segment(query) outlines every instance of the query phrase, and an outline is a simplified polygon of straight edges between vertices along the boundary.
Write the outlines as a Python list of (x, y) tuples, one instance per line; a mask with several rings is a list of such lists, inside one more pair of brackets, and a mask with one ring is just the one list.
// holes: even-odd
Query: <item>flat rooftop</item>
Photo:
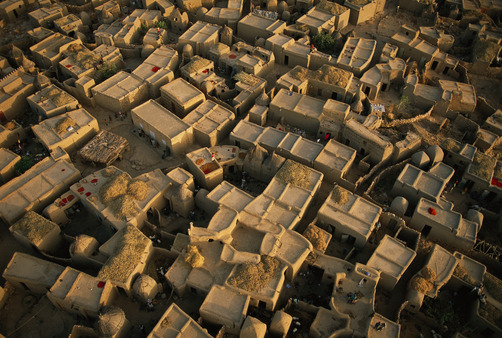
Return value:
[(199, 97), (201, 98), (205, 98), (204, 94), (199, 90), (195, 87), (182, 78), (178, 78), (173, 81), (161, 87), (161, 92), (166, 95), (173, 99), (182, 105), (194, 99)]
[(138, 116), (138, 117), (146, 122), (152, 127), (159, 131), (162, 134), (170, 138), (173, 138), (183, 132), (190, 128), (190, 125), (185, 122), (168, 110), (154, 100), (149, 100), (141, 105), (132, 109), (131, 113)]

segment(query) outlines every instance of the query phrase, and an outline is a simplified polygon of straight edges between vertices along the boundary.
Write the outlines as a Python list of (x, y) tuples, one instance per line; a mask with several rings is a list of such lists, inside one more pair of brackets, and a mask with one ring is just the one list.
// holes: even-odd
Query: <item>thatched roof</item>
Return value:
[(255, 292), (260, 290), (264, 287), (275, 277), (281, 266), (281, 262), (276, 258), (268, 256), (261, 256), (261, 260), (258, 264), (246, 263), (238, 265), (235, 272), (235, 275), (229, 278), (228, 283), (232, 285), (247, 291)]
[(338, 204), (340, 205), (344, 205), (348, 202), (349, 198), (349, 191), (337, 185), (337, 186), (334, 187), (332, 196), (332, 200)]
[(205, 259), (200, 252), (200, 250), (198, 246), (194, 245), (188, 245), (184, 259), (186, 263), (187, 263), (193, 268), (201, 267), (204, 263)]
[(138, 213), (138, 208), (135, 202), (135, 198), (130, 195), (122, 195), (109, 202), (108, 206), (111, 210), (116, 218), (120, 219), (132, 217)]
[(33, 211), (28, 211), (24, 216), (11, 227), (12, 231), (18, 232), (20, 234), (26, 237), (31, 242), (35, 244), (42, 239), (55, 228), (59, 228), (58, 225), (48, 220), (44, 217), (40, 215)]
[(496, 164), (496, 159), (481, 152), (477, 151), (472, 164), (469, 171), (471, 174), (479, 177), (485, 180), (490, 180), (493, 174)]
[(287, 161), (281, 168), (277, 173), (276, 176), (279, 180), (286, 184), (291, 184), (303, 188), (308, 188), (311, 184), (310, 177), (310, 169), (304, 165), (293, 161)]
[(72, 128), (76, 126), (77, 125), (75, 121), (70, 117), (66, 116), (68, 117), (61, 118), (56, 124), (54, 128), (55, 132), (59, 135), (66, 133), (70, 127)]
[(102, 129), (98, 134), (81, 149), (78, 153), (80, 157), (87, 161), (109, 165), (117, 158), (124, 149), (128, 149), (129, 145), (128, 141), (123, 137)]
[(117, 243), (112, 256), (107, 261), (98, 274), (98, 278), (105, 281), (110, 280), (122, 283), (126, 282), (142, 258), (142, 254), (151, 243), (151, 241), (138, 229), (134, 226), (128, 225), (123, 231), (121, 236)]

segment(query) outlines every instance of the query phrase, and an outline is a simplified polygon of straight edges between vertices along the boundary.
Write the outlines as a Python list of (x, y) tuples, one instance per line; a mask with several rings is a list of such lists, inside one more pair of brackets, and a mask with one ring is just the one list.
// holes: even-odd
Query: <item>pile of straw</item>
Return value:
[(479, 314), (490, 322), (494, 324), (495, 326), (502, 327), (502, 311), (490, 303), (484, 303), (486, 304), (481, 303), (479, 309)]
[(147, 197), (148, 191), (148, 185), (144, 182), (140, 180), (132, 180), (129, 184), (127, 188), (127, 194), (133, 197), (134, 199), (142, 201), (143, 200)]
[(55, 132), (59, 135), (66, 133), (70, 127), (74, 127), (76, 126), (76, 122), (70, 117), (64, 117), (57, 122), (54, 128)]
[(489, 294), (499, 302), (502, 302), (502, 281), (496, 277), (491, 274), (487, 272), (484, 277), (484, 284)]
[(204, 263), (205, 259), (200, 252), (198, 247), (194, 245), (188, 245), (184, 259), (186, 263), (187, 263), (193, 268), (201, 267)]
[(494, 170), (493, 177), (495, 178), (502, 179), (502, 162), (498, 160)]
[(236, 268), (235, 275), (229, 278), (228, 283), (233, 286), (240, 288), (247, 291), (255, 292), (260, 290), (266, 286), (275, 276), (279, 270), (281, 265), (280, 261), (278, 259), (268, 256), (262, 256), (261, 261), (257, 264), (247, 263), (241, 264)]
[(422, 268), (422, 269), (420, 272), (423, 278), (432, 283), (434, 282), (437, 276), (436, 275), (435, 271), (430, 268), (426, 266), (427, 267)]
[(123, 173), (110, 178), (99, 190), (99, 195), (101, 200), (103, 204), (108, 204), (114, 199), (127, 193), (128, 185), (131, 180), (128, 174)]
[(287, 161), (281, 168), (277, 173), (276, 176), (279, 180), (286, 184), (290, 184), (306, 189), (310, 187), (311, 183), (309, 176), (310, 176), (310, 169), (304, 165), (298, 163), (293, 161)]
[(490, 62), (497, 56), (500, 50), (501, 46), (493, 42), (484, 39), (480, 39), (474, 44), (473, 51), (473, 61)]
[(119, 219), (126, 218), (134, 216), (137, 212), (137, 208), (136, 206), (134, 197), (127, 195), (122, 195), (109, 202), (108, 206), (113, 212), (115, 217)]
[(359, 6), (363, 6), (369, 3), (369, 0), (348, 0), (349, 3)]
[(446, 138), (442, 143), (442, 147), (451, 152), (458, 153), (462, 150), (461, 149), (460, 143), (450, 138)]
[(319, 227), (313, 225), (309, 225), (303, 234), (305, 238), (311, 242), (315, 249), (322, 251), (326, 249), (327, 245), (326, 241), (324, 239), (324, 235), (322, 231)]
[(98, 274), (98, 278), (103, 281), (110, 280), (121, 283), (125, 283), (130, 276), (135, 271), (136, 267), (143, 257), (143, 253), (151, 242), (141, 231), (134, 226), (128, 225), (124, 230), (114, 249), (113, 255), (109, 258)]
[(289, 72), (290, 76), (300, 81), (315, 80), (339, 86), (343, 88), (347, 86), (350, 79), (352, 73), (345, 70), (328, 65), (324, 65), (317, 70), (309, 70), (305, 68), (298, 66)]
[(416, 277), (413, 277), (410, 283), (412, 289), (423, 294), (425, 294), (429, 292), (429, 291), (433, 289), (433, 284), (425, 279), (425, 278), (418, 276), (414, 276)]
[(143, 200), (148, 196), (148, 185), (144, 182), (140, 180), (132, 180), (126, 172), (110, 177), (107, 181), (99, 190), (99, 195), (101, 202), (110, 208), (116, 218), (120, 219), (134, 216), (137, 212), (137, 206), (135, 202)]
[(330, 13), (333, 15), (339, 15), (343, 13), (348, 10), (347, 8), (336, 3), (330, 1), (322, 0), (316, 7), (317, 9), (325, 11)]
[(184, 67), (190, 75), (191, 74), (200, 71), (198, 70), (203, 70), (207, 68), (211, 65), (211, 61), (196, 55), (195, 55), (188, 64), (184, 66)]
[(337, 185), (337, 186), (334, 187), (332, 196), (332, 200), (336, 203), (340, 205), (345, 205), (349, 200), (349, 192), (345, 189)]
[(468, 283), (473, 285), (476, 284), (476, 281), (471, 277), (466, 269), (459, 263), (456, 267), (454, 271), (454, 275), (460, 279), (463, 280)]
[(64, 91), (59, 89), (54, 88), (46, 93), (46, 97), (52, 100), (53, 103), (58, 107), (65, 105), (74, 101), (76, 100), (70, 95)]
[(234, 80), (241, 82), (250, 86), (252, 86), (256, 85), (259, 81), (260, 80), (256, 77), (252, 75), (241, 71), (235, 75), (233, 76)]
[(16, 129), (16, 124), (14, 122), (10, 121), (6, 123), (4, 127), (8, 130), (12, 130)]
[(485, 180), (490, 180), (496, 165), (496, 159), (485, 154), (479, 151), (477, 151), (472, 164), (469, 171), (472, 174), (481, 178)]
[(31, 242), (35, 244), (46, 236), (50, 232), (54, 229), (58, 227), (56, 224), (48, 220), (42, 216), (33, 211), (28, 211), (23, 217), (12, 226), (12, 230), (19, 233), (27, 238)]

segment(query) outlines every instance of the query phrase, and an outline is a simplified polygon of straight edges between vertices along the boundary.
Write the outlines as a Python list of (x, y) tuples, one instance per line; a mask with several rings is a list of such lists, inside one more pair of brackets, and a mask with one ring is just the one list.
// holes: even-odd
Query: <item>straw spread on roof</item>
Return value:
[(474, 44), (473, 51), (473, 57), (474, 61), (491, 62), (497, 55), (501, 47), (500, 45), (484, 39), (480, 39)]
[(99, 194), (101, 202), (109, 207), (118, 219), (134, 216), (137, 212), (136, 200), (143, 200), (147, 197), (148, 191), (148, 186), (145, 182), (138, 180), (131, 180), (129, 176), (125, 173), (121, 173), (108, 179), (106, 183), (99, 189)]
[(309, 225), (309, 226), (303, 234), (305, 238), (311, 242), (315, 249), (321, 250), (321, 251), (326, 249), (327, 245), (326, 241), (324, 239), (324, 235), (321, 230), (321, 229), (315, 226)]
[(369, 3), (371, 1), (367, 0), (348, 0), (349, 3), (359, 6), (363, 6)]
[(424, 294), (428, 292), (433, 289), (433, 284), (422, 277), (418, 276), (416, 276), (412, 278), (411, 283), (411, 288), (416, 291)]
[(430, 268), (426, 266), (427, 267), (422, 268), (421, 273), (422, 277), (426, 279), (428, 281), (432, 283), (436, 279), (436, 275), (435, 271)]
[(327, 65), (323, 65), (320, 69), (316, 70), (311, 70), (301, 67), (296, 67), (289, 72), (290, 76), (297, 79), (301, 81), (305, 81), (310, 79), (335, 85), (345, 88), (349, 82), (351, 73), (342, 69)]
[(415, 276), (411, 281), (411, 286), (414, 290), (424, 294), (428, 292), (433, 289), (434, 286), (433, 283), (436, 278), (436, 274), (435, 271), (430, 268), (426, 266), (420, 271), (420, 276)]
[(443, 148), (451, 152), (458, 153), (460, 152), (461, 148), (461, 147), (458, 142), (450, 138), (446, 138), (442, 143)]
[(495, 326), (502, 327), (502, 311), (490, 303), (481, 303), (479, 309), (479, 314), (490, 322), (494, 324)]
[(333, 190), (332, 199), (335, 202), (340, 205), (343, 205), (347, 203), (349, 199), (349, 192), (345, 189), (339, 186), (335, 186)]
[(502, 281), (496, 277), (489, 273), (486, 273), (484, 277), (484, 284), (489, 294), (499, 302), (502, 302)]
[(189, 264), (192, 268), (196, 268), (201, 267), (204, 263), (205, 259), (200, 252), (200, 250), (198, 246), (194, 245), (188, 245), (186, 251), (185, 257), (184, 258), (185, 262)]
[(59, 89), (53, 88), (52, 90), (48, 91), (45, 95), (46, 98), (52, 100), (52, 101), (55, 105), (59, 107), (72, 102), (76, 100), (70, 95), (64, 91)]
[(277, 173), (276, 176), (279, 180), (286, 184), (291, 184), (297, 186), (301, 188), (308, 188), (311, 184), (310, 177), (309, 179), (310, 172), (309, 168), (303, 165), (293, 161), (287, 161), (281, 168)]
[(111, 280), (122, 283), (126, 282), (129, 277), (133, 272), (140, 261), (143, 253), (151, 241), (138, 229), (134, 226), (128, 225), (124, 230), (114, 249), (113, 255), (109, 258), (101, 270), (99, 271), (98, 278), (102, 280)]
[(16, 124), (14, 122), (10, 121), (6, 123), (4, 127), (8, 130), (14, 130), (16, 128)]
[(348, 9), (336, 3), (330, 1), (322, 0), (316, 7), (317, 9), (325, 11), (330, 13), (333, 15), (338, 15), (343, 13)]
[(56, 224), (48, 220), (42, 216), (32, 211), (28, 211), (23, 217), (12, 226), (13, 231), (17, 232), (29, 239), (32, 243), (36, 243), (47, 235), (52, 230), (58, 226)]
[(188, 64), (183, 67), (190, 73), (190, 74), (206, 68), (210, 66), (211, 62), (211, 61), (196, 55), (192, 59)]
[(281, 265), (280, 261), (276, 258), (268, 256), (261, 256), (261, 260), (258, 264), (246, 263), (238, 265), (235, 272), (235, 275), (229, 278), (228, 283), (231, 285), (247, 291), (255, 292), (260, 290), (268, 284), (277, 273), (279, 270)]
[(496, 159), (485, 154), (479, 151), (477, 151), (472, 164), (469, 171), (472, 174), (481, 178), (485, 180), (490, 180), (494, 169), (496, 165)]
[(498, 160), (494, 170), (493, 177), (498, 178), (502, 178), (502, 162)]
[(92, 69), (99, 59), (97, 55), (93, 53), (79, 44), (72, 44), (64, 53), (65, 55), (72, 58), (80, 67), (86, 69)]
[(65, 133), (70, 130), (69, 129), (74, 127), (76, 126), (76, 122), (70, 117), (64, 117), (57, 122), (54, 128), (55, 132), (60, 135)]
[(454, 275), (460, 279), (470, 284), (473, 284), (473, 286), (476, 282), (469, 274), (467, 270), (459, 263), (456, 267), (454, 271)]
[(244, 83), (251, 86), (256, 85), (259, 81), (260, 80), (256, 77), (252, 75), (241, 71), (235, 75), (233, 76), (234, 80)]

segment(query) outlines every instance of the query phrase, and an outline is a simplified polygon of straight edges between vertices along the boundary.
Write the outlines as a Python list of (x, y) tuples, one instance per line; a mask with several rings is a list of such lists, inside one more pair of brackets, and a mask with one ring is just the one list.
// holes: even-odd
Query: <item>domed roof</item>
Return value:
[(73, 254), (78, 253), (85, 253), (88, 248), (92, 246), (92, 247), (96, 247), (100, 245), (99, 244), (95, 238), (84, 234), (80, 234), (82, 235), (77, 236), (75, 241), (72, 246), (72, 250)]
[(133, 285), (133, 290), (136, 294), (140, 295), (143, 293), (150, 293), (150, 292), (153, 288), (157, 288), (157, 283), (153, 278), (148, 275), (144, 274), (140, 274), (137, 278)]
[(50, 80), (48, 77), (41, 73), (38, 73), (35, 79), (34, 84), (34, 86), (38, 89), (36, 90), (40, 90), (45, 87), (51, 84)]
[(191, 190), (186, 186), (188, 185), (182, 184), (184, 185), (180, 185), (176, 192), (176, 198), (177, 198), (182, 201), (189, 199), (193, 196), (193, 194)]
[(417, 167), (422, 168), (426, 166), (430, 163), (430, 159), (428, 155), (423, 151), (419, 151), (421, 152), (417, 152), (411, 156), (411, 163)]
[(120, 330), (127, 320), (124, 312), (121, 308), (114, 306), (106, 306), (102, 308), (98, 317), (97, 326), (97, 330), (100, 336), (105, 337), (111, 337), (120, 331)]
[(266, 106), (270, 103), (270, 99), (268, 95), (264, 92), (262, 92), (262, 93), (255, 101), (256, 104), (262, 106)]
[(407, 199), (401, 196), (396, 196), (391, 203), (391, 210), (403, 214), (405, 213), (408, 207), (409, 203)]
[(278, 7), (277, 8), (279, 13), (283, 13), (281, 12), (285, 11), (289, 10), (289, 7), (287, 3), (285, 2), (287, 1), (282, 1), (278, 3)]
[(185, 44), (183, 47), (182, 53), (185, 55), (189, 54), (190, 55), (194, 54), (193, 53), (193, 47), (189, 44)]
[(440, 146), (438, 145), (433, 145), (429, 147), (428, 147), (425, 152), (429, 157), (431, 161), (431, 164), (434, 164), (440, 162), (444, 159), (444, 153)]

